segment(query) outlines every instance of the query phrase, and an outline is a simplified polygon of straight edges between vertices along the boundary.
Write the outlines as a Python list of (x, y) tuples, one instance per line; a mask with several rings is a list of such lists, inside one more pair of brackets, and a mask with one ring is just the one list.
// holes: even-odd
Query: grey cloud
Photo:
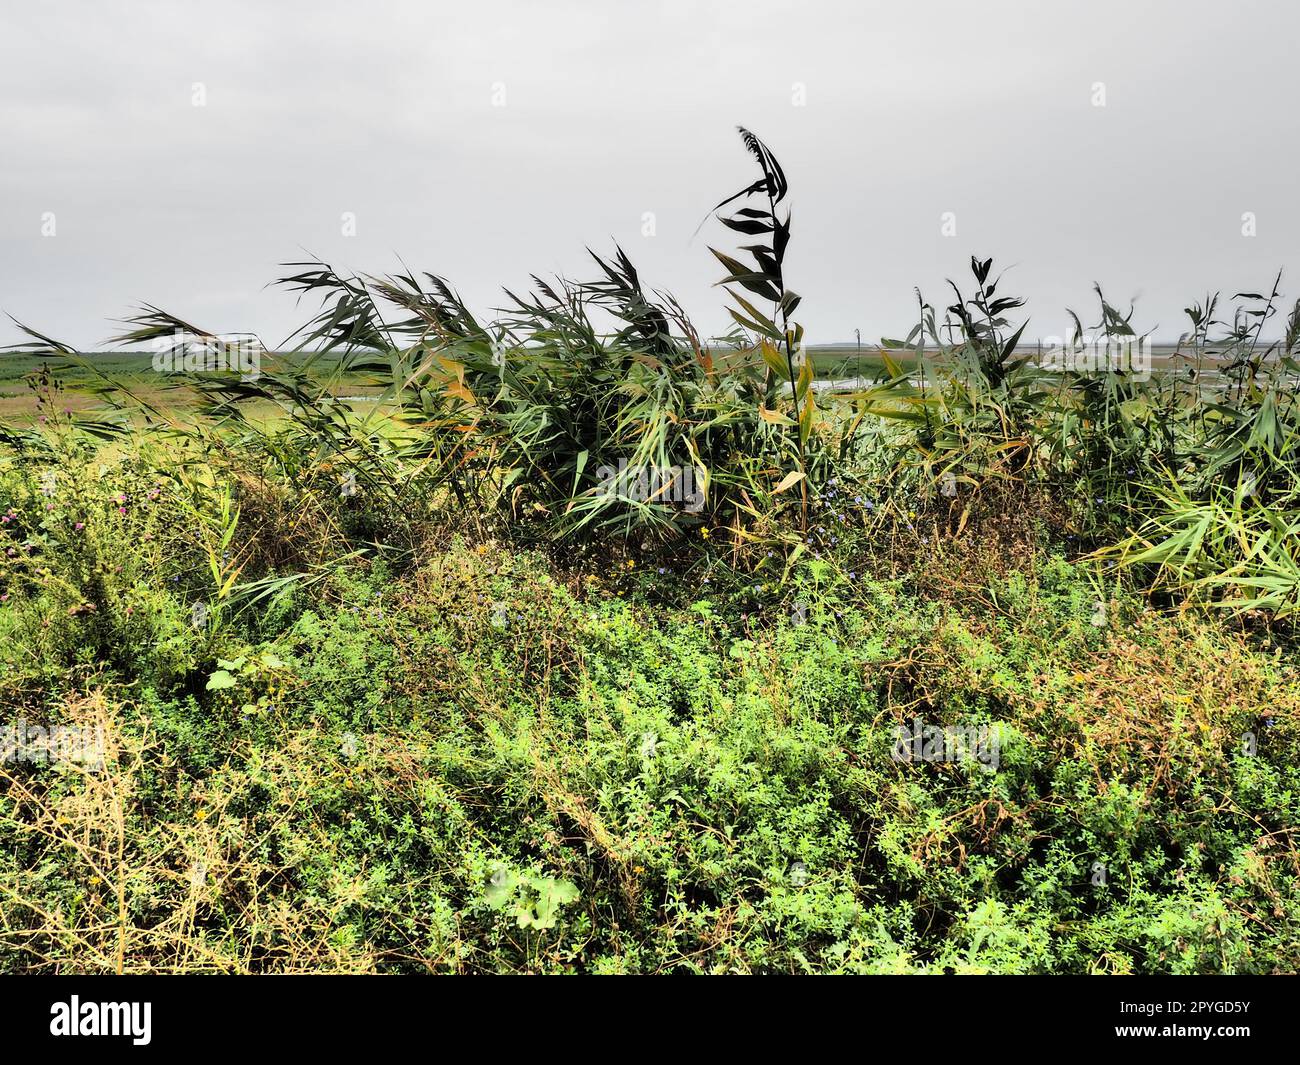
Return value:
[[(222, 330), (252, 328), (277, 341), (300, 319), (289, 299), (263, 287), (280, 262), (308, 251), (371, 273), (405, 262), (445, 274), (481, 309), (534, 272), (586, 272), (585, 248), (621, 241), (652, 284), (674, 290), (707, 331), (727, 327), (707, 245), (729, 239), (714, 225), (690, 239), (706, 207), (750, 176), (733, 125), (753, 127), (777, 150), (793, 182), (790, 284), (806, 296), (802, 315), (814, 342), (899, 333), (911, 324), (914, 284), (937, 302), (974, 252), (1013, 268), (1008, 285), (1029, 297), (1035, 336), (1065, 331), (1064, 306), (1085, 307), (1093, 279), (1120, 300), (1139, 295), (1138, 322), (1175, 337), (1184, 305), (1208, 289), (1258, 289), (1300, 249), (1293, 185), (1297, 164), (1295, 42), (1300, 9), (1285, 3), (848, 3), (353, 3), (228, 3), (5, 4), (0, 52), (0, 309), (86, 346), (113, 332), (107, 320), (144, 298)], [(58, 236), (39, 235), (43, 211), (56, 211)], [(1258, 237), (1240, 236), (1242, 212), (1257, 214)], [(957, 214), (957, 238), (939, 236), (944, 211)], [(343, 211), (356, 212), (357, 237), (340, 235)], [(1107, 107), (1090, 105), (1092, 83), (1105, 82)], [(191, 107), (192, 83), (205, 83), (207, 107)], [(656, 236), (641, 236), (643, 212), (656, 214)], [(492, 107), (492, 86), (504, 82), (508, 106)], [(806, 86), (807, 106), (792, 106), (793, 83)]]

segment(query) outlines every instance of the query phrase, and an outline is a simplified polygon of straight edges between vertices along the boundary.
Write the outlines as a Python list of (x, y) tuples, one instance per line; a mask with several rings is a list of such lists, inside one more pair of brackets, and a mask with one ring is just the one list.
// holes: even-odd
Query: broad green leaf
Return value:
[(224, 669), (219, 669), (210, 675), (206, 686), (206, 690), (211, 691), (217, 691), (231, 688), (236, 685), (236, 679), (231, 673)]

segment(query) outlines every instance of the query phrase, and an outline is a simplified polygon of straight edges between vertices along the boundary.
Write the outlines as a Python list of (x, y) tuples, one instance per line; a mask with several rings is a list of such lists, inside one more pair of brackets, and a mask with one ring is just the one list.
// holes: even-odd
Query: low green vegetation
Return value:
[[(40, 414), (0, 426), (0, 971), (361, 972), (1276, 973), (1300, 968), (1296, 645), (1300, 311), (1267, 343), (1279, 293), (1244, 294), (1226, 324), (1213, 299), (1192, 308), (1187, 350), (1217, 363), (1158, 372), (1036, 367), (1017, 350), (1023, 330), (989, 260), (972, 261), (974, 289), (940, 312), (922, 299), (912, 335), (886, 342), (873, 385), (841, 396), (817, 393), (784, 269), (787, 181), (770, 150), (746, 133), (760, 178), (718, 208), (750, 244), (721, 261), (738, 332), (703, 341), (673, 298), (648, 290), (623, 252), (595, 260), (595, 282), (541, 281), (496, 321), (480, 321), (438, 276), (351, 277), (321, 263), (295, 264), (285, 286), (324, 299), (296, 354), (248, 381), (227, 373), (183, 374), (196, 405), (182, 417), (147, 389), (102, 374), (95, 411), (69, 409), (54, 364), (97, 373), (69, 347), (30, 330), (22, 350)], [(212, 335), (154, 307), (135, 315), (123, 344)], [(1100, 323), (1077, 331), (1123, 347), (1140, 338), (1098, 291)], [(374, 404), (346, 400), (349, 374), (377, 390)]]

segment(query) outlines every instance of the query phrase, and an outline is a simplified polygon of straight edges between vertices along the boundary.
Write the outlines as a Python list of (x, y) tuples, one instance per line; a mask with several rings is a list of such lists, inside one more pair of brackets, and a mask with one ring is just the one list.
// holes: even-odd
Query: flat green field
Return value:
[[(109, 385), (164, 409), (182, 409), (194, 405), (198, 394), (178, 377), (159, 373), (152, 368), (152, 355), (147, 352), (95, 352), (83, 356), (93, 369), (65, 359), (48, 359), (17, 352), (0, 355), (0, 418), (25, 423), (38, 416), (34, 392), (27, 382), (45, 365), (63, 386), (64, 408), (77, 413), (89, 412), (105, 405), (101, 391)], [(811, 353), (818, 378), (883, 375), (884, 364), (876, 348), (859, 354), (840, 348), (812, 348)], [(340, 395), (363, 395), (376, 391), (376, 386), (365, 374), (344, 374), (335, 387)], [(272, 353), (263, 358), (263, 370), (282, 369), (306, 357), (297, 353)], [(321, 376), (331, 373), (337, 362), (327, 355), (316, 363)], [(910, 360), (904, 355), (899, 361), (905, 364)]]
[[(63, 408), (78, 413), (93, 411), (105, 405), (104, 391), (116, 388), (119, 401), (130, 404), (131, 396), (164, 409), (184, 409), (195, 404), (199, 395), (181, 376), (161, 373), (152, 368), (152, 354), (145, 352), (107, 352), (84, 354), (85, 364), (65, 359), (51, 359), (22, 354), (0, 354), (0, 419), (23, 423), (38, 417), (36, 394), (30, 383), (43, 367), (47, 367), (62, 387)], [(352, 395), (375, 391), (375, 386), (364, 374), (346, 375), (341, 382), (341, 394)], [(287, 353), (274, 353), (263, 357), (262, 370), (283, 369), (304, 356)], [(329, 355), (317, 363), (320, 375), (325, 376), (334, 368), (335, 362)]]

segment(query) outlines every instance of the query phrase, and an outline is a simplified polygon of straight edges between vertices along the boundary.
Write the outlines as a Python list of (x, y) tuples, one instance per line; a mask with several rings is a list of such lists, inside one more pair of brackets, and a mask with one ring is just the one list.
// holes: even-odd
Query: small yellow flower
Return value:
[(97, 875), (91, 877), (89, 882), (93, 886), (97, 886), (102, 883), (102, 879)]
[(207, 819), (208, 813), (207, 809), (199, 809), (195, 814), (195, 819), (201, 822)]

